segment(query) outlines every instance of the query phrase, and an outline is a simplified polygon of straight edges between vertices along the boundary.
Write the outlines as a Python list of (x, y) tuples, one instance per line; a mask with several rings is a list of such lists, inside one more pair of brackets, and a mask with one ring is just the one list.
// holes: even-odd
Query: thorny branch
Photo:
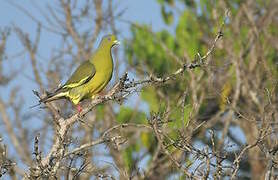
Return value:
[(0, 136), (0, 178), (5, 174), (11, 170), (13, 169), (16, 164), (11, 160), (8, 157), (7, 153), (6, 146), (2, 144), (2, 139)]
[(151, 127), (148, 126), (143, 124), (139, 124), (127, 123), (129, 124), (124, 124), (116, 125), (110, 128), (103, 133), (101, 137), (96, 140), (93, 141), (82, 145), (79, 147), (69, 152), (65, 153), (64, 157), (66, 157), (72, 154), (75, 154), (85, 150), (89, 148), (98, 144), (104, 143), (107, 142), (114, 142), (118, 140), (124, 138), (120, 136), (115, 136), (111, 137), (107, 136), (113, 131), (123, 129), (129, 127), (142, 128), (149, 129), (150, 131)]

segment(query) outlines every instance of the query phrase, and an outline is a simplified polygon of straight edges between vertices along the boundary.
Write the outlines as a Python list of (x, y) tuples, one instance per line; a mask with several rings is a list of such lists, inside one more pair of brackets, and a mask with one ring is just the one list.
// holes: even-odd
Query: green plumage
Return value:
[(70, 79), (65, 83), (63, 87), (66, 88), (71, 88), (79, 86), (86, 83), (90, 80), (92, 79), (96, 72), (96, 70), (94, 66), (95, 65), (89, 62), (91, 61), (86, 61), (80, 65), (72, 75)]
[(46, 97), (40, 100), (40, 104), (42, 102), (44, 103), (58, 99), (63, 98), (67, 98), (71, 100), (74, 104), (78, 104), (82, 100), (86, 98), (92, 98), (104, 88), (105, 88), (108, 83), (111, 79), (113, 71), (113, 62), (111, 54), (111, 49), (114, 45), (119, 43), (114, 35), (108, 35), (103, 37), (101, 42), (98, 48), (93, 55), (89, 60), (82, 63), (75, 71), (67, 81), (67, 82), (55, 91), (51, 93)]

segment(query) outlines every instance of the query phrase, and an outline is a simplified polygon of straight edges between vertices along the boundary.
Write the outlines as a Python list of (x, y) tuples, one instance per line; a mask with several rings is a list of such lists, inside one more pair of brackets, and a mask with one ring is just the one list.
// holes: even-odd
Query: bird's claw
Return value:
[(80, 117), (81, 117), (82, 108), (80, 104), (78, 104), (76, 108), (77, 108), (79, 118)]

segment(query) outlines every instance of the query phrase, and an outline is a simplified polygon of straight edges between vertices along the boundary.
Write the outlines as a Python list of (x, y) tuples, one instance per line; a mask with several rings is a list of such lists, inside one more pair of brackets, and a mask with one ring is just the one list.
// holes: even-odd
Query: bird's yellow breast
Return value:
[(85, 88), (87, 93), (84, 98), (88, 98), (92, 97), (98, 93), (105, 88), (108, 83), (110, 80), (112, 76), (112, 70), (109, 69), (98, 72), (99, 71), (97, 71), (93, 78), (86, 84), (84, 86), (84, 90)]

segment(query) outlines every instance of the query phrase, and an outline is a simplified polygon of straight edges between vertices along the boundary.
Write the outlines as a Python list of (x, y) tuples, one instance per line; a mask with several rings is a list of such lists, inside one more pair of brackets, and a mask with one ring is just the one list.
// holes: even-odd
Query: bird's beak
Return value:
[(120, 45), (120, 41), (116, 40), (113, 42), (115, 45)]

